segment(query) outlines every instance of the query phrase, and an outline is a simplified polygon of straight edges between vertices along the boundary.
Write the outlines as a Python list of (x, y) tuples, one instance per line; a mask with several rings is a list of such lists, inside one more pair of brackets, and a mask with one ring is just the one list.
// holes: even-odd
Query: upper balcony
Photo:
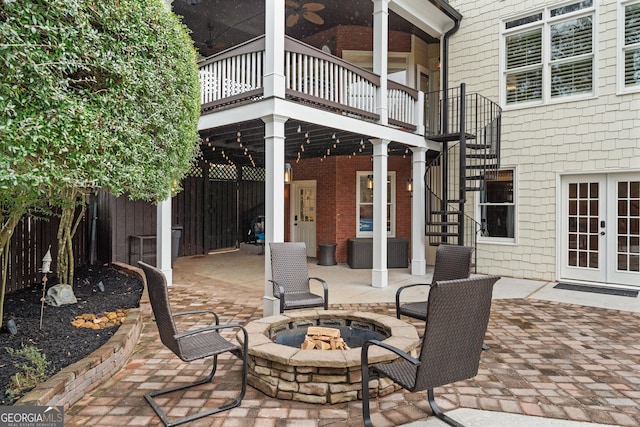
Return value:
[[(284, 68), (287, 99), (336, 113), (374, 122), (380, 121), (377, 98), (380, 94), (380, 77), (339, 58), (287, 36), (285, 40), (285, 63)], [(200, 62), (201, 100), (202, 115), (263, 98), (265, 37), (261, 36), (212, 56)], [(412, 132), (421, 132), (424, 113), (424, 96), (422, 92), (389, 80), (386, 89), (388, 121), (390, 125)]]

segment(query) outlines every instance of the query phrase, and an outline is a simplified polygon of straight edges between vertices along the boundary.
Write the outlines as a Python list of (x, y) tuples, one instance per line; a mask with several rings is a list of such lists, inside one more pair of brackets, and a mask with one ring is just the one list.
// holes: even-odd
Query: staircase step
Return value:
[(469, 176), (465, 177), (465, 179), (467, 182), (472, 181), (483, 181), (486, 179), (485, 175), (475, 175), (473, 176)]
[(481, 144), (470, 143), (466, 144), (466, 146), (468, 149), (477, 150), (485, 150), (490, 148), (490, 145), (488, 144)]
[(435, 232), (427, 231), (426, 233), (425, 231), (425, 236), (442, 237), (454, 237), (458, 236), (458, 233), (437, 232)]
[(431, 211), (431, 215), (459, 215), (463, 212), (457, 210), (441, 211), (433, 210), (435, 211)]
[(478, 154), (468, 153), (467, 152), (466, 157), (470, 159), (486, 159), (490, 160), (499, 158), (497, 154), (492, 154), (488, 153)]
[(486, 169), (491, 170), (497, 170), (498, 168), (496, 164), (493, 164), (489, 163), (485, 165), (467, 165), (466, 168), (468, 170), (482, 170)]
[[(460, 132), (455, 133), (450, 133), (433, 135), (428, 137), (428, 139), (438, 142), (444, 142), (459, 141), (461, 136)], [(476, 134), (465, 133), (465, 138), (471, 140), (476, 138)]]
[(429, 222), (429, 221), (425, 223), (428, 226), (448, 226), (446, 227), (453, 226), (457, 226), (460, 224), (457, 222)]

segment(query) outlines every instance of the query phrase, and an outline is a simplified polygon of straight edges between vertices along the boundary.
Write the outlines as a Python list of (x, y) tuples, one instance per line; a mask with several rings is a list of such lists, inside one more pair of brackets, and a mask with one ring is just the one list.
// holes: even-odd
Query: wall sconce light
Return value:
[(287, 163), (285, 163), (284, 178), (284, 180), (285, 184), (289, 184), (292, 180), (292, 169), (291, 164)]
[(413, 182), (412, 178), (408, 178), (410, 179), (407, 179), (407, 186), (406, 188), (408, 192), (412, 192), (413, 190)]
[(373, 175), (368, 175), (367, 178), (367, 189), (373, 189)]

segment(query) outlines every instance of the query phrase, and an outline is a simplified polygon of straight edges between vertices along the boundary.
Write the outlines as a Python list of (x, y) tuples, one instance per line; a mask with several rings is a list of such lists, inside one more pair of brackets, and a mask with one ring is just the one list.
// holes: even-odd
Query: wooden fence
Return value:
[[(53, 260), (51, 269), (55, 270), (58, 249), (57, 234), (59, 222), (59, 217), (37, 220), (30, 216), (25, 216), (17, 225), (12, 237), (7, 268), (6, 293), (41, 283), (42, 275), (40, 271), (42, 264), (42, 259), (50, 245)], [(89, 237), (88, 223), (86, 213), (73, 239), (73, 244), (76, 267), (88, 263)], [(0, 258), (0, 278), (5, 270)]]

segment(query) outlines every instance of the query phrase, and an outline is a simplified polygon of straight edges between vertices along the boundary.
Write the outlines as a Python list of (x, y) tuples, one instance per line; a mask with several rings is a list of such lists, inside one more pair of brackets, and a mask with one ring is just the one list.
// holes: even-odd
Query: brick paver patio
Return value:
[[(436, 398), (443, 411), (464, 407), (553, 418), (628, 426), (640, 426), (640, 314), (529, 299), (494, 300), (486, 342), (492, 349), (483, 352), (479, 375), (471, 380), (436, 389)], [(142, 303), (145, 319), (143, 331), (134, 354), (124, 369), (67, 410), (65, 426), (160, 426), (161, 422), (143, 398), (143, 393), (202, 375), (208, 368), (203, 361), (183, 363), (161, 344), (147, 303)], [(204, 426), (278, 427), (362, 426), (361, 401), (330, 405), (317, 405), (271, 398), (250, 387), (240, 407), (190, 424)], [(183, 271), (176, 275), (170, 293), (174, 312), (212, 307), (220, 314), (222, 322), (246, 323), (262, 316), (262, 292), (250, 287), (202, 277), (192, 277)], [(240, 364), (239, 359), (224, 357), (219, 360), (219, 374), (213, 383), (167, 398), (165, 402), (171, 416), (183, 416), (206, 406), (220, 405), (220, 399), (234, 396), (238, 386)], [(397, 392), (370, 402), (374, 424), (379, 427), (399, 425), (431, 416), (425, 393)], [(332, 304), (330, 308), (363, 310), (396, 315), (391, 303), (374, 304)], [(198, 319), (190, 319), (191, 325), (202, 325)]]

